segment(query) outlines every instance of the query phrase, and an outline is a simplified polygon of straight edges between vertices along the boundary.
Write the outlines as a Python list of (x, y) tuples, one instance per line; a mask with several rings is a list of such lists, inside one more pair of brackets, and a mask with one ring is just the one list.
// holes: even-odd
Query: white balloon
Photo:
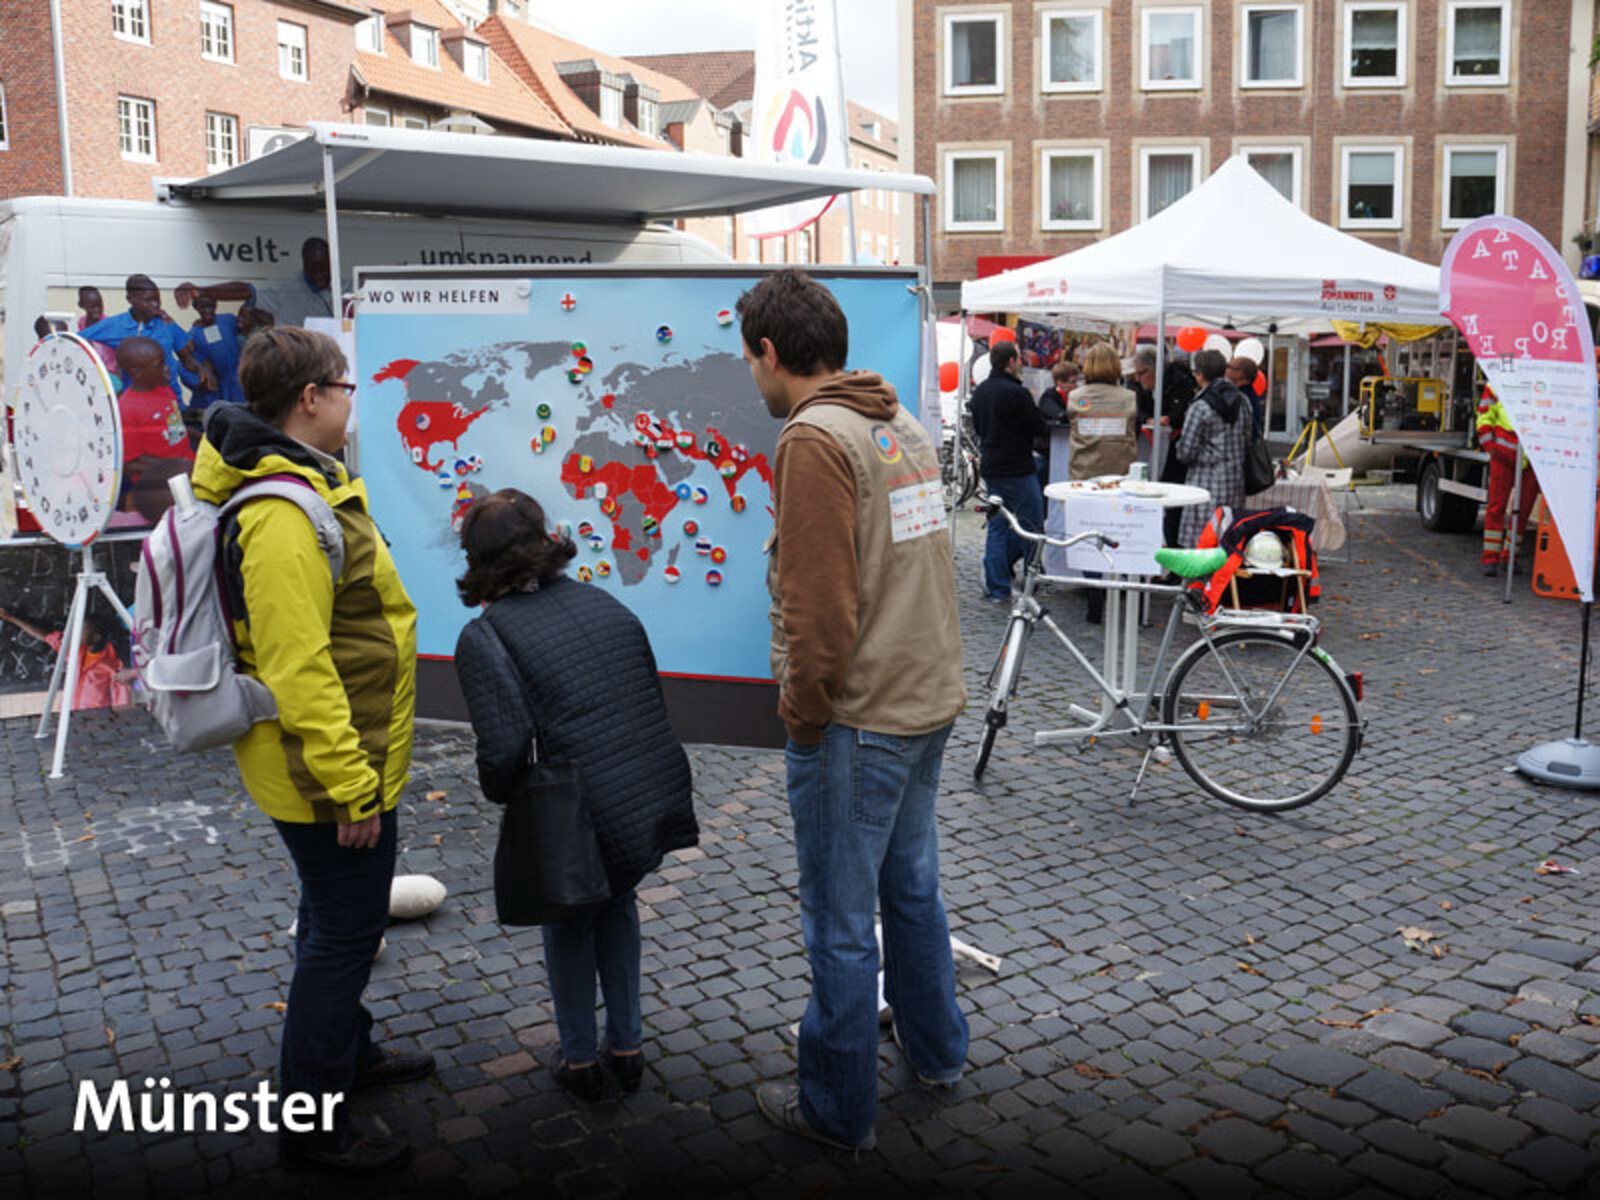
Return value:
[(969, 370), (969, 377), (971, 385), (975, 386), (985, 381), (991, 373), (991, 363), (986, 355), (975, 360)]
[(1207, 337), (1202, 349), (1209, 350), (1215, 350), (1223, 354), (1225, 358), (1233, 357), (1232, 344), (1227, 337), (1219, 333), (1213, 333)]
[(1263, 343), (1257, 338), (1251, 337), (1245, 339), (1239, 343), (1234, 352), (1239, 356), (1247, 358), (1259, 366), (1263, 360), (1266, 352)]

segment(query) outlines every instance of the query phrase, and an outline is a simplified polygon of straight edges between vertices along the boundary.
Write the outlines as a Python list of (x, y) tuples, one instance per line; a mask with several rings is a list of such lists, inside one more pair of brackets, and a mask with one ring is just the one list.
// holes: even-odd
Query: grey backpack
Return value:
[(269, 476), (243, 484), (221, 507), (189, 498), (171, 507), (143, 542), (135, 605), (134, 660), (153, 713), (175, 751), (201, 751), (233, 743), (257, 722), (277, 717), (276, 700), (264, 683), (238, 670), (233, 624), (223, 572), (222, 537), (230, 516), (245, 503), (263, 497), (278, 497), (298, 505), (311, 523), (336, 584), (343, 570), (345, 546), (335, 512), (310, 484), (291, 474)]

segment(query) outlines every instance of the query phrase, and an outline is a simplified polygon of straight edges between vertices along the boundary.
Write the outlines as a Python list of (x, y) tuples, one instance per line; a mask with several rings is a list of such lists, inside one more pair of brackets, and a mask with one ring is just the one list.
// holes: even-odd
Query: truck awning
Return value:
[(269, 155), (203, 178), (167, 185), (171, 196), (194, 201), (320, 207), (326, 202), (325, 150), (328, 156), (340, 210), (507, 217), (535, 220), (635, 223), (724, 215), (871, 188), (931, 196), (936, 190), (933, 180), (918, 175), (769, 164), (737, 158), (534, 139), (311, 122), (309, 136)]

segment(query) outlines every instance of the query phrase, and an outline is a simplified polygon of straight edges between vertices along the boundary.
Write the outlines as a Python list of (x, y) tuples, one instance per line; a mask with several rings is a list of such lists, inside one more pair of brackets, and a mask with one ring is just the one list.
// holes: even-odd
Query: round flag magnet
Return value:
[(581, 382), (584, 374), (577, 368), (575, 367), (567, 371), (567, 377), (572, 384), (577, 384)]
[(593, 523), (586, 521), (581, 521), (577, 527), (577, 531), (578, 535), (584, 538), (588, 538), (592, 536), (594, 532)]
[(421, 431), (425, 431), (430, 427), (431, 421), (429, 415), (423, 411), (415, 415), (414, 420), (415, 428)]
[(605, 560), (600, 560), (595, 565), (595, 571), (598, 576), (602, 578), (608, 577), (611, 573), (611, 566), (609, 562)]
[(691, 498), (692, 492), (691, 486), (686, 483), (679, 483), (674, 489), (674, 493), (679, 500), (687, 501)]
[(670, 326), (663, 324), (656, 329), (656, 337), (659, 343), (665, 344), (670, 342), (673, 336), (673, 332)]
[(705, 452), (708, 458), (714, 461), (720, 459), (723, 453), (721, 444), (715, 439), (711, 439), (706, 442), (705, 447)]
[(690, 537), (694, 537), (698, 535), (699, 529), (697, 522), (689, 520), (684, 522), (683, 529), (685, 536)]
[(711, 555), (713, 547), (709, 538), (702, 537), (697, 539), (695, 546), (696, 553), (703, 556)]
[(694, 487), (693, 500), (695, 504), (702, 505), (708, 502), (709, 498), (709, 493), (707, 489), (701, 486)]
[(594, 552), (599, 553), (605, 549), (605, 541), (604, 537), (598, 534), (590, 535), (589, 541), (590, 549)]
[(578, 567), (577, 576), (580, 582), (589, 582), (593, 576), (592, 570), (586, 565)]
[(592, 372), (594, 365), (592, 360), (586, 355), (578, 359), (576, 368), (580, 374), (587, 374)]
[(583, 358), (587, 353), (587, 347), (585, 342), (580, 340), (572, 342), (571, 349), (572, 355), (576, 358)]
[(552, 414), (552, 408), (550, 404), (546, 403), (540, 403), (536, 409), (536, 415), (541, 419), (548, 419)]
[(601, 501), (601, 510), (606, 516), (614, 516), (618, 511), (619, 506), (616, 500), (608, 496)]
[(592, 473), (593, 469), (593, 461), (591, 456), (583, 455), (579, 459), (579, 472), (585, 474)]
[(707, 572), (706, 577), (706, 583), (712, 587), (717, 587), (721, 585), (723, 577), (721, 572), (713, 569)]
[(576, 307), (577, 303), (576, 298), (572, 292), (568, 291), (562, 294), (558, 302), (561, 309), (565, 312), (571, 313)]
[(603, 482), (598, 482), (594, 485), (593, 492), (597, 499), (603, 499), (609, 495), (609, 485)]
[(673, 565), (670, 565), (665, 568), (663, 573), (665, 580), (669, 584), (675, 584), (680, 581), (681, 573), (679, 568)]
[(658, 522), (656, 518), (646, 514), (642, 519), (641, 526), (644, 533), (648, 535), (655, 535), (658, 531)]
[(438, 474), (438, 481), (441, 488), (447, 490), (454, 486), (454, 478), (450, 471), (446, 470), (441, 470)]
[(717, 311), (715, 315), (716, 322), (719, 326), (726, 327), (732, 324), (734, 317), (732, 310), (726, 308), (722, 308)]
[(468, 457), (468, 462), (471, 469), (474, 473), (482, 470), (484, 463), (482, 456), (477, 454), (473, 454)]
[(679, 448), (683, 450), (689, 450), (693, 448), (695, 439), (693, 433), (689, 431), (678, 432), (676, 439), (676, 443)]
[(557, 431), (554, 426), (546, 425), (541, 432), (542, 440), (546, 443), (553, 443), (556, 439), (557, 435)]
[(719, 473), (725, 478), (732, 478), (738, 474), (738, 465), (731, 460), (725, 460), (717, 466)]
[(530, 449), (536, 454), (542, 453), (544, 446), (542, 439), (537, 435), (530, 442)]
[(737, 494), (732, 497), (730, 502), (732, 510), (736, 513), (741, 513), (745, 511), (747, 506), (747, 502), (744, 496)]
[(727, 553), (725, 549), (719, 546), (712, 549), (710, 555), (711, 559), (714, 563), (721, 564), (726, 561)]

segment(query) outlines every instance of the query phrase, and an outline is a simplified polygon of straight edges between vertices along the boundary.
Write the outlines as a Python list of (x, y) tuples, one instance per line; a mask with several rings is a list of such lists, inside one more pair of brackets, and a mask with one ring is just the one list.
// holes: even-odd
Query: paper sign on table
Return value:
[(1067, 550), (1067, 565), (1072, 569), (1132, 575), (1153, 575), (1161, 572), (1153, 554), (1163, 546), (1163, 509), (1157, 502), (1120, 495), (1085, 495), (1074, 497), (1063, 505), (1065, 520), (1064, 535), (1069, 538), (1084, 532), (1097, 531), (1119, 543), (1116, 549), (1103, 552), (1092, 542), (1080, 543)]

